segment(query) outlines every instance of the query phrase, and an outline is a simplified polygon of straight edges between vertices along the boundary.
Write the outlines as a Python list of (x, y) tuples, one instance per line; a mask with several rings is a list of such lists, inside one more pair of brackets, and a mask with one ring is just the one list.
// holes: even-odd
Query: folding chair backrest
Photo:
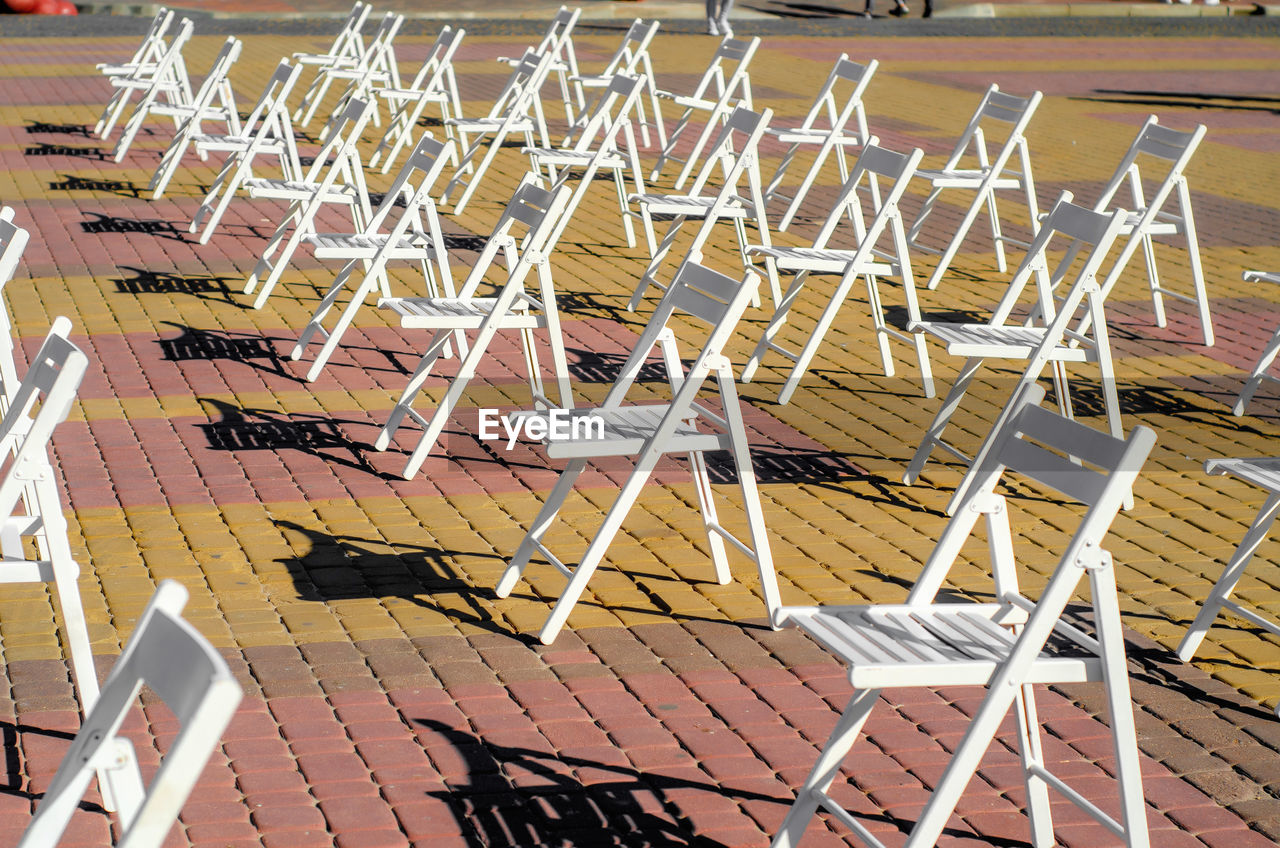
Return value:
[(554, 55), (548, 52), (541, 53), (529, 48), (516, 63), (509, 77), (486, 117), (496, 119), (514, 114), (519, 115), (526, 114), (528, 109), (538, 98), (540, 89), (550, 71), (554, 61)]
[[(275, 68), (254, 105), (242, 123), (241, 135), (252, 140), (260, 130), (267, 128), (266, 120), (271, 116), (281, 115), (288, 116), (286, 102), (302, 70), (302, 65), (291, 65), (288, 59), (282, 59)], [(277, 124), (278, 129), (286, 126)]]
[(752, 96), (748, 68), (761, 40), (757, 37), (746, 41), (726, 37), (718, 47), (711, 61), (694, 91), (692, 98), (707, 100), (719, 100), (723, 104), (741, 101), (748, 109), (752, 108)]
[(667, 366), (672, 376), (675, 395), (671, 405), (682, 410), (689, 408), (710, 371), (719, 365), (723, 349), (735, 330), (738, 322), (759, 287), (759, 276), (748, 270), (742, 280), (738, 280), (687, 259), (680, 267), (641, 335), (632, 353), (624, 364), (603, 403), (604, 408), (620, 405), (637, 377), (654, 345), (659, 343), (673, 314), (678, 311), (698, 319), (711, 329), (697, 356), (682, 379), (675, 378), (681, 363), (674, 355), (667, 356)]
[(316, 155), (315, 159), (305, 176), (305, 181), (322, 185), (326, 188), (332, 184), (338, 175), (351, 170), (347, 177), (358, 180), (359, 187), (363, 190), (363, 170), (360, 166), (357, 145), (371, 115), (372, 103), (354, 98), (346, 103), (340, 112), (336, 113), (329, 125), (327, 139)]
[[(174, 15), (173, 11), (161, 5), (157, 10), (145, 36), (134, 54), (121, 67), (135, 67), (156, 62), (163, 53), (165, 49), (164, 37), (172, 23)], [(107, 65), (99, 64), (100, 68)]]
[[(878, 61), (874, 59), (864, 65), (852, 61), (842, 52), (817, 95), (814, 102), (801, 125), (801, 129), (842, 129), (853, 117), (860, 137), (865, 140), (869, 133), (862, 101), (863, 95), (878, 67)], [(843, 92), (837, 91), (846, 83), (851, 87), (843, 99), (839, 99)]]
[(581, 13), (581, 8), (569, 9), (562, 5), (553, 18), (539, 44), (533, 50), (538, 53), (550, 53), (555, 60), (564, 62), (568, 65), (572, 73), (577, 74), (576, 55), (572, 40), (572, 33)]
[[(878, 138), (872, 135), (866, 142), (834, 204), (831, 213), (821, 227), (812, 247), (822, 249), (827, 247), (841, 220), (846, 218), (853, 225), (857, 248), (872, 251), (891, 220), (896, 220), (896, 231), (902, 231), (902, 220), (898, 205), (918, 166), (923, 154), (918, 148), (906, 155), (880, 147)], [(869, 226), (858, 193), (869, 189), (874, 192), (873, 202), (876, 206)], [(906, 250), (902, 249), (898, 260), (909, 262)]]
[(637, 17), (629, 27), (621, 43), (599, 76), (609, 76), (619, 73), (632, 74), (643, 72), (651, 74), (652, 70), (648, 61), (648, 49), (660, 25), (658, 20), (647, 22)]
[(157, 848), (164, 843), (180, 811), (242, 699), (242, 690), (219, 653), (181, 615), (188, 591), (175, 581), (163, 581), (143, 613), (134, 632), (103, 686), (101, 695), (73, 741), (19, 845), (23, 848), (46, 848), (57, 843), (85, 793), (96, 766), (106, 765), (124, 739), (117, 735), (143, 685), (164, 701), (177, 719), (180, 728), (140, 802), (121, 809), (119, 848)]
[[(402, 203), (406, 210), (405, 219), (412, 220), (410, 212), (428, 205), (434, 210), (434, 204), (430, 196), (431, 188), (438, 180), (446, 164), (456, 160), (456, 147), (451, 139), (439, 140), (427, 133), (421, 138), (387, 192), (371, 220), (369, 230), (373, 232), (382, 229), (392, 210)], [(404, 233), (405, 229), (396, 227), (393, 232)]]
[(442, 27), (418, 71), (408, 88), (428, 92), (448, 92), (450, 106), (457, 115), (459, 97), (455, 72), (452, 66), (452, 60), (465, 34), (465, 30), (460, 28), (455, 30), (446, 25)]
[[(525, 174), (486, 242), (484, 248), (459, 292), (459, 298), (474, 298), (479, 286), (492, 266), (497, 262), (501, 250), (508, 265), (507, 284), (521, 285), (534, 265), (546, 261), (545, 249), (569, 194), (568, 188), (563, 186), (550, 190), (537, 186), (535, 174)], [(523, 236), (517, 239), (516, 233), (521, 228), (525, 229)]]
[(220, 98), (222, 105), (227, 111), (228, 128), (231, 134), (239, 134), (241, 127), (239, 115), (235, 108), (234, 94), (228, 76), (231, 68), (238, 59), (242, 49), (242, 41), (231, 35), (225, 42), (211, 65), (209, 72), (193, 97), (193, 119), (198, 121), (201, 113), (210, 107), (216, 97)]
[(617, 136), (630, 122), (630, 116), (647, 82), (643, 77), (616, 73), (594, 104), (573, 145), (573, 149), (579, 151), (614, 151), (618, 149)]
[(699, 196), (713, 179), (720, 180), (723, 186), (735, 185), (746, 166), (758, 167), (755, 150), (773, 114), (767, 109), (760, 113), (753, 112), (744, 104), (735, 108), (707, 151), (702, 165), (689, 192), (693, 196)]
[(366, 21), (372, 10), (372, 5), (361, 2), (357, 0), (354, 4), (343, 25), (324, 55), (334, 59), (342, 57), (347, 57), (357, 60), (364, 56), (365, 48), (361, 32)]
[(996, 156), (990, 158), (990, 165), (1000, 170), (1019, 144), (1024, 143), (1024, 133), (1042, 98), (1041, 92), (1037, 91), (1026, 97), (1008, 94), (999, 90), (997, 85), (992, 84), (984, 95), (947, 162), (946, 168), (954, 168), (971, 147), (984, 163), (989, 155), (991, 140), (986, 138), (987, 133), (985, 129), (992, 121), (1008, 125), (1007, 134)]

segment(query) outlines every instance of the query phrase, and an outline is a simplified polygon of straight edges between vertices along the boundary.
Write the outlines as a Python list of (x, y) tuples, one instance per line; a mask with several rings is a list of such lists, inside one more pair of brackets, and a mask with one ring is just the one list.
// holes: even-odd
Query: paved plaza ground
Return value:
[[(57, 315), (68, 315), (92, 364), (74, 411), (55, 438), (95, 652), (104, 675), (159, 579), (176, 578), (192, 592), (187, 614), (229, 660), (247, 695), (169, 844), (203, 848), (598, 845), (736, 847), (766, 845), (850, 693), (841, 665), (796, 631), (770, 631), (752, 567), (739, 557), (731, 585), (715, 584), (683, 463), (662, 465), (560, 638), (548, 648), (534, 639), (562, 578), (536, 562), (511, 598), (497, 599), (492, 587), (555, 478), (557, 464), (528, 446), (509, 452), (474, 438), (477, 407), (517, 407), (528, 399), (514, 340), (506, 339), (450, 424), (440, 453), (410, 482), (397, 475), (418, 434), (408, 426), (387, 453), (372, 444), (424, 341), (367, 308), (322, 376), (310, 385), (287, 355), (334, 269), (303, 252), (260, 312), (240, 291), (283, 207), (239, 198), (207, 246), (185, 232), (218, 163), (190, 159), (161, 201), (142, 192), (170, 135), (157, 123), (119, 165), (89, 132), (109, 92), (93, 63), (127, 57), (137, 40), (79, 31), (75, 37), (0, 40), (0, 198), (33, 233), (20, 273), (5, 291), (21, 345), (30, 354)], [(1244, 373), (1280, 321), (1280, 288), (1241, 282), (1241, 270), (1280, 268), (1280, 41), (1257, 27), (1085, 37), (876, 37), (873, 30), (803, 35), (770, 29), (752, 75), (757, 104), (797, 120), (839, 53), (882, 62), (867, 97), (870, 126), (885, 146), (941, 160), (990, 81), (1009, 91), (1046, 93), (1029, 135), (1041, 207), (1066, 189), (1091, 202), (1148, 113), (1174, 128), (1210, 128), (1189, 173), (1218, 341), (1206, 348), (1191, 307), (1172, 302), (1167, 328), (1156, 328), (1138, 261), (1106, 304), (1126, 424), (1154, 427), (1159, 442), (1111, 536), (1127, 632), (1150, 823), (1160, 848), (1270, 846), (1280, 834), (1280, 641), (1225, 615), (1191, 665), (1171, 653), (1263, 499), (1258, 489), (1201, 471), (1207, 457), (1277, 454), (1280, 390), (1265, 385), (1245, 418), (1229, 414)], [(910, 351), (897, 345), (898, 377), (883, 377), (863, 298), (851, 299), (790, 404), (774, 402), (784, 371), (775, 357), (741, 390), (785, 603), (901, 601), (939, 534), (960, 467), (935, 460), (917, 486), (901, 485), (901, 472), (940, 401), (924, 398)], [(40, 587), (9, 587), (0, 597), (2, 773), (0, 843), (16, 841), (79, 721), (48, 594)], [(598, 399), (652, 307), (623, 308), (647, 255), (624, 244), (611, 190), (600, 184), (585, 200), (553, 259), (576, 389)], [(841, 795), (891, 845), (917, 812), (981, 693), (887, 691)], [(1040, 703), (1050, 759), (1112, 806), (1110, 740), (1094, 686), (1053, 687)], [(1024, 845), (1028, 838), (1012, 734), (990, 751), (943, 839), (947, 845)], [(922, 303), (932, 316), (984, 316), (1005, 289), (980, 223), (953, 271)], [(1032, 587), (1057, 560), (1071, 511), (1045, 492), (1014, 485), (1015, 530)], [(456, 62), (468, 115), (485, 110), (504, 76), (494, 57), (522, 49), (536, 27), (467, 37)], [(526, 168), (517, 148), (507, 148), (466, 214), (446, 219), (464, 267)], [(231, 78), (246, 107), (279, 57), (327, 44), (322, 35), (252, 34)], [(584, 484), (551, 543), (581, 551), (610, 499), (620, 472), (607, 466)], [(716, 43), (685, 28), (656, 38), (653, 58), (662, 84), (687, 86)], [(975, 448), (1011, 390), (1015, 371), (989, 370), (953, 431), (962, 447)], [(1238, 595), (1280, 614), (1280, 542), (1265, 543)], [(1081, 848), (1110, 844), (1109, 834), (1055, 801), (1060, 843)], [(622, 25), (595, 23), (575, 39), (584, 66), (603, 63)], [(104, 845), (110, 818), (90, 804), (78, 814), (66, 845)], [(835, 186), (834, 170), (805, 207), (809, 217), (777, 240), (805, 244)], [(1077, 414), (1104, 427), (1097, 384), (1078, 368)], [(1168, 286), (1189, 285), (1186, 251), (1178, 244), (1158, 250)], [(132, 722), (144, 752), (173, 731), (154, 708)], [(728, 351), (740, 365), (769, 316), (752, 309)], [(801, 301), (787, 339), (801, 339), (825, 303), (818, 285)], [(977, 544), (956, 588), (979, 598), (990, 591)], [(431, 23), (403, 37), (400, 61), (416, 67), (435, 29)], [(706, 254), (709, 264), (735, 269), (736, 246), (727, 227)], [(191, 68), (205, 69), (223, 38), (198, 34), (189, 50)], [(814, 826), (806, 846), (853, 844), (843, 827)], [(958, 363), (932, 349), (939, 385), (948, 386)], [(725, 495), (736, 492), (729, 463), (712, 469)], [(1026, 207), (1002, 199), (1005, 221), (1025, 221)], [(418, 291), (421, 277), (397, 270), (400, 293)], [(946, 206), (935, 235), (959, 214)], [(767, 173), (782, 149), (764, 150)]]

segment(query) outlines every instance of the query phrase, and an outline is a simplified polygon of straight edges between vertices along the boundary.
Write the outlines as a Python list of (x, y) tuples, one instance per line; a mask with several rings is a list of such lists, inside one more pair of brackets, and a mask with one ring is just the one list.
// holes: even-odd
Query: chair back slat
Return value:
[(1025, 97), (1014, 95), (1000, 91), (993, 86), (981, 111), (983, 116), (1010, 123), (1018, 123), (1038, 102), (1039, 98), (1034, 95)]

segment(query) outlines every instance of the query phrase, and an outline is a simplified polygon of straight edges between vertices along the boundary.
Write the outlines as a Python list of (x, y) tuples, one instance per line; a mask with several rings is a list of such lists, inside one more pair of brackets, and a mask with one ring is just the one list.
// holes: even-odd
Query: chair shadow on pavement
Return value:
[(110, 215), (89, 211), (88, 215), (93, 216), (93, 220), (85, 220), (80, 223), (81, 229), (85, 234), (144, 234), (184, 242), (189, 241), (187, 234), (179, 230), (172, 222), (159, 219), (141, 219)]
[(1109, 89), (1095, 89), (1096, 96), (1087, 97), (1083, 96), (1067, 98), (1074, 100), (1166, 107), (1205, 108), (1267, 112), (1273, 114), (1280, 114), (1280, 97), (1261, 95), (1245, 95), (1237, 93), (1211, 93), (1145, 90)]
[(131, 180), (117, 180), (79, 176), (65, 173), (58, 175), (63, 178), (58, 181), (50, 181), (47, 185), (49, 192), (101, 192), (134, 199), (140, 199), (142, 188)]
[(343, 429), (343, 425), (357, 427), (370, 422), (336, 418), (324, 413), (282, 413), (275, 410), (240, 407), (217, 398), (197, 397), (196, 401), (222, 417), (197, 427), (206, 435), (210, 449), (230, 452), (259, 450), (274, 451), (293, 449), (316, 456), (328, 462), (364, 472), (379, 478), (390, 479), (389, 475), (379, 471), (365, 459), (362, 443), (350, 437)]
[(179, 336), (158, 340), (163, 359), (172, 362), (225, 360), (240, 363), (257, 370), (263, 371), (301, 383), (301, 378), (288, 371), (284, 364), (285, 358), (280, 355), (273, 344), (274, 340), (257, 332), (243, 333), (227, 330), (208, 330), (190, 327), (172, 322), (163, 322), (179, 330)]
[(242, 277), (182, 274), (156, 271), (124, 265), (118, 268), (133, 275), (126, 277), (111, 278), (110, 282), (115, 283), (117, 293), (137, 295), (190, 295), (198, 298), (222, 301), (229, 304), (238, 303), (227, 283), (233, 281), (241, 281)]

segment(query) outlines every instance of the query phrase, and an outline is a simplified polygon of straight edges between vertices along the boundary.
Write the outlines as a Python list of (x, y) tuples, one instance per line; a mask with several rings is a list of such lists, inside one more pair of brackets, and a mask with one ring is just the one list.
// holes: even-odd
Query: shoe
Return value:
[(707, 34), (715, 36), (721, 35), (720, 27), (716, 19), (708, 17), (707, 22)]
[(718, 22), (720, 34), (725, 37), (733, 37), (734, 33), (732, 28), (727, 18), (723, 18)]
[(909, 14), (909, 8), (905, 3), (901, 3), (889, 10), (890, 14), (896, 17), (902, 17)]

